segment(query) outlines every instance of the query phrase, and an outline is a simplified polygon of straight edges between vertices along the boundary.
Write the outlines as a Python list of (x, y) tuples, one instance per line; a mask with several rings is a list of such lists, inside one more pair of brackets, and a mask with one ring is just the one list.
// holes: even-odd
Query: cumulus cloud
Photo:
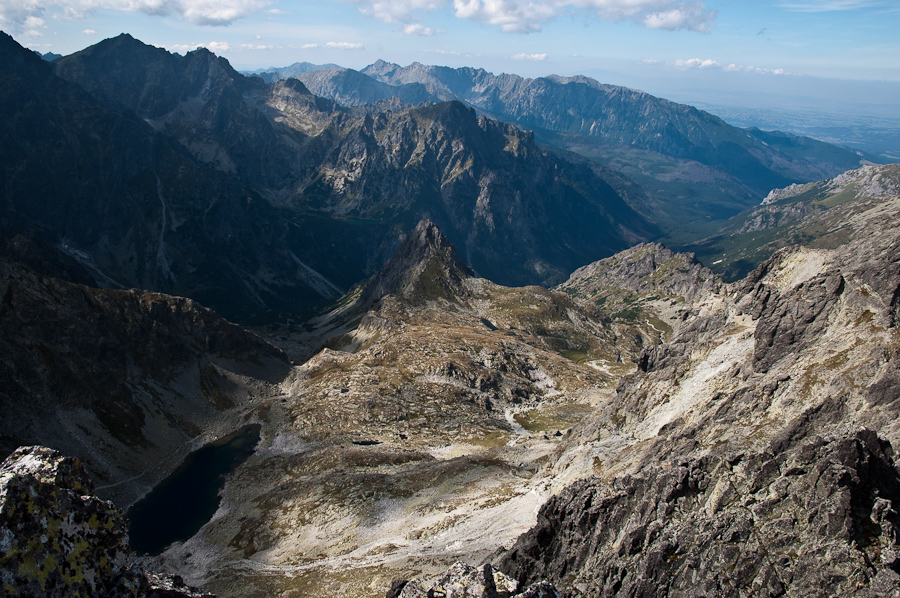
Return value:
[[(782, 75), (787, 73), (783, 68), (771, 69), (761, 68), (750, 65), (740, 65), (733, 63), (725, 64), (709, 59), (691, 58), (693, 59), (677, 59), (668, 63), (669, 64), (680, 70), (687, 70), (696, 68), (701, 69), (711, 69), (720, 70), (728, 72), (740, 72), (760, 74), (767, 74)], [(644, 63), (650, 63), (655, 64), (659, 61), (653, 61), (645, 60)]]
[(389, 23), (411, 23), (417, 21), (420, 14), (431, 12), (444, 6), (447, 0), (348, 0), (360, 6), (360, 12), (367, 16)]
[(517, 60), (545, 61), (548, 59), (548, 54), (544, 53), (538, 54), (537, 53), (533, 54), (520, 53), (511, 56), (512, 59)]
[(361, 43), (337, 42), (326, 42), (325, 47), (334, 49), (345, 50), (360, 50), (364, 49), (364, 45)]
[(707, 33), (713, 27), (717, 12), (709, 9), (699, 0), (397, 0), (388, 2), (384, 0), (344, 0), (361, 6), (360, 11), (365, 15), (390, 23), (417, 23), (422, 15), (449, 5), (457, 18), (479, 21), (495, 26), (506, 32), (525, 33), (540, 31), (544, 24), (562, 15), (573, 15), (579, 13), (614, 22), (630, 20), (649, 28), (673, 30), (684, 29)]
[(96, 33), (96, 31), (91, 29), (86, 29), (82, 31), (83, 34), (88, 35), (95, 35)]
[(202, 47), (206, 48), (212, 52), (218, 54), (230, 51), (230, 45), (226, 42), (221, 42), (213, 41), (208, 43), (186, 44), (180, 44), (172, 45), (167, 47), (168, 50), (180, 53), (184, 53), (196, 50)]
[(0, 0), (0, 28), (15, 31), (29, 28), (26, 22), (29, 18), (42, 18), (48, 14), (60, 19), (80, 19), (97, 10), (109, 10), (127, 12), (141, 12), (154, 16), (174, 16), (201, 25), (227, 25), (254, 12), (261, 10), (271, 4), (271, 0)]
[(414, 23), (404, 26), (403, 30), (406, 35), (431, 36), (442, 34), (447, 32), (444, 30), (428, 28), (418, 23)]

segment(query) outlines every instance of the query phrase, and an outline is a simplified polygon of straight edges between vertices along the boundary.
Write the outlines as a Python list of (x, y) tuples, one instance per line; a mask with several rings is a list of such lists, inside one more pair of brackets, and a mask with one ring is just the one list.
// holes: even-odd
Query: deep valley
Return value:
[(429, 596), (900, 596), (900, 476), (893, 449), (900, 443), (900, 168), (859, 152), (792, 134), (735, 128), (710, 113), (583, 77), (529, 79), (486, 71), (377, 62), (360, 71), (333, 66), (243, 74), (206, 49), (175, 55), (124, 34), (50, 62), (3, 34), (0, 38), (0, 198), (0, 451), (0, 578), (4, 595), (410, 598)]

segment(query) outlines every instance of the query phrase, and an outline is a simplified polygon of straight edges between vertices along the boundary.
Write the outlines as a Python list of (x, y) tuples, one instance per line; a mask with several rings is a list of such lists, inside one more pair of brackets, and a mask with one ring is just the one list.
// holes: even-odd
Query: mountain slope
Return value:
[[(392, 96), (418, 102), (418, 93), (410, 94), (412, 84), (422, 86), (434, 101), (460, 100), (487, 115), (534, 131), (539, 142), (568, 150), (615, 169), (638, 182), (654, 199), (654, 205), (644, 211), (661, 225), (674, 242), (683, 243), (690, 235), (703, 233), (705, 220), (721, 221), (750, 206), (772, 189), (794, 182), (820, 179), (860, 166), (862, 158), (857, 153), (808, 138), (736, 128), (703, 111), (655, 97), (640, 91), (600, 83), (587, 77), (548, 76), (531, 80), (508, 74), (494, 75), (482, 69), (429, 66), (416, 63), (403, 67), (380, 60), (360, 72), (393, 89)], [(388, 96), (392, 89), (364, 84), (349, 92), (338, 81), (337, 71), (322, 71), (297, 75), (317, 94), (351, 105), (377, 102)]]
[(82, 458), (95, 478), (104, 486), (101, 494), (125, 505), (138, 498), (176, 466), (188, 451), (192, 439), (232, 431), (259, 401), (260, 389), (287, 376), (288, 361), (281, 351), (187, 299), (134, 290), (101, 290), (41, 276), (15, 262), (0, 257), (0, 323), (4, 332), (0, 344), (0, 447), (5, 454), (22, 445), (37, 444), (54, 447)]
[[(273, 404), (265, 419), (260, 451), (239, 471), (224, 493), (227, 504), (254, 506), (230, 509), (191, 540), (164, 553), (156, 562), (223, 596), (243, 595), (257, 587), (276, 595), (290, 591), (331, 596), (381, 596), (392, 578), (425, 571), (435, 575), (462, 558), (486, 558), (503, 538), (510, 541), (530, 524), (530, 514), (545, 494), (543, 483), (532, 484), (539, 466), (562, 440), (563, 432), (612, 391), (613, 377), (603, 365), (637, 359), (642, 349), (656, 344), (659, 338), (619, 324), (606, 323), (597, 308), (539, 287), (511, 288), (473, 277), (441, 230), (425, 220), (409, 233), (394, 257), (357, 294), (346, 297), (337, 308), (307, 323), (306, 331), (327, 344), (297, 368), (283, 385), (283, 400)], [(253, 561), (253, 572), (243, 567)]]
[[(384, 223), (394, 235), (411, 227), (423, 217), (431, 218), (459, 248), (464, 260), (480, 274), (504, 284), (557, 283), (578, 266), (607, 255), (654, 234), (655, 229), (587, 166), (567, 162), (539, 149), (532, 136), (512, 127), (480, 116), (456, 101), (442, 104), (386, 112), (348, 123), (340, 132), (339, 145), (322, 135), (309, 145), (321, 148), (321, 163), (293, 201), (299, 207), (340, 217)], [(396, 246), (382, 246), (375, 255), (389, 254)]]
[(198, 160), (219, 170), (236, 175), (245, 185), (274, 190), (292, 187), (297, 140), (282, 139), (285, 133), (274, 129), (261, 111), (245, 100), (245, 96), (255, 96), (263, 93), (264, 85), (258, 78), (242, 76), (225, 60), (202, 48), (180, 57), (163, 49), (147, 45), (125, 33), (55, 61), (55, 72), (59, 77), (78, 84), (105, 105), (117, 111), (131, 110), (158, 131), (175, 138)]
[[(108, 109), (139, 116), (161, 134), (157, 137), (192, 158), (197, 169), (214, 171), (223, 183), (239, 184), (267, 202), (246, 201), (247, 209), (263, 211), (270, 220), (251, 233), (242, 232), (238, 246), (243, 253), (259, 253), (250, 240), (272, 245), (286, 263), (277, 268), (243, 271), (260, 308), (284, 308), (292, 282), (283, 275), (289, 271), (309, 294), (295, 298), (296, 304), (307, 305), (351, 286), (374, 273), (399, 245), (398, 237), (425, 216), (438, 224), (480, 274), (507, 284), (550, 284), (562, 281), (575, 268), (657, 234), (656, 229), (632, 209), (594, 169), (541, 151), (531, 135), (477, 115), (456, 102), (411, 109), (393, 104), (354, 113), (312, 94), (294, 78), (264, 86), (258, 79), (244, 77), (207, 51), (197, 51), (181, 58), (123, 35), (100, 43), (54, 64), (55, 72), (95, 94)], [(179, 287), (180, 291), (211, 303), (209, 295), (197, 295), (197, 289)], [(141, 285), (172, 290), (153, 281)], [(78, 248), (91, 255), (94, 249)]]
[[(599, 595), (611, 588), (636, 596), (655, 595), (662, 586), (669, 595), (690, 596), (698, 592), (737, 596), (752, 591), (805, 596), (858, 592), (862, 595), (896, 595), (900, 590), (897, 572), (898, 521), (891, 505), (900, 504), (900, 477), (890, 446), (900, 443), (897, 327), (900, 268), (897, 194), (893, 191), (874, 196), (862, 193), (850, 201), (858, 208), (845, 224), (856, 233), (832, 249), (795, 247), (781, 250), (744, 279), (696, 301), (687, 320), (666, 343), (645, 352), (636, 373), (621, 380), (615, 396), (571, 430), (548, 473), (559, 491), (569, 482), (587, 477), (549, 501), (538, 518), (538, 525), (503, 557), (501, 569), (524, 582), (546, 576), (555, 584)], [(847, 175), (844, 181), (868, 181), (887, 191), (891, 186), (868, 169)]]
[(688, 245), (688, 249), (692, 250), (714, 269), (728, 279), (735, 279), (747, 273), (765, 261), (780, 248), (790, 244), (803, 244), (813, 248), (829, 249), (837, 247), (868, 233), (858, 223), (893, 208), (892, 199), (900, 188), (900, 167), (893, 165), (877, 166), (872, 165), (844, 173), (832, 179), (774, 190), (758, 205), (731, 218), (718, 234)]
[(1, 72), (7, 83), (0, 92), (0, 105), (9, 117), (0, 122), (0, 191), (4, 200), (0, 224), (7, 234), (33, 236), (81, 261), (102, 285), (116, 287), (139, 287), (192, 296), (234, 318), (288, 304), (313, 304), (338, 294), (334, 289), (320, 289), (306, 282), (309, 278), (291, 254), (295, 234), (282, 215), (254, 192), (224, 173), (194, 161), (176, 141), (157, 133), (131, 111), (117, 112), (98, 103), (80, 87), (53, 75), (53, 66), (4, 35), (0, 38)]
[[(827, 172), (859, 165), (859, 157), (852, 152), (810, 140), (805, 143), (818, 144), (817, 148), (791, 155), (774, 150), (742, 130), (727, 125), (721, 119), (692, 107), (657, 98), (636, 90), (603, 84), (584, 76), (528, 79), (506, 74), (496, 76), (481, 69), (436, 67), (414, 63), (406, 68), (380, 61), (361, 71), (383, 82), (393, 84), (421, 83), (440, 99), (459, 98), (487, 112), (509, 118), (525, 127), (603, 138), (605, 143), (637, 147), (677, 158), (693, 160), (711, 166), (722, 167), (756, 191), (766, 192), (779, 181), (796, 177), (819, 178)], [(827, 157), (837, 162), (811, 160), (819, 146), (832, 151)], [(782, 144), (788, 148), (787, 138), (798, 139), (792, 136), (782, 135)]]

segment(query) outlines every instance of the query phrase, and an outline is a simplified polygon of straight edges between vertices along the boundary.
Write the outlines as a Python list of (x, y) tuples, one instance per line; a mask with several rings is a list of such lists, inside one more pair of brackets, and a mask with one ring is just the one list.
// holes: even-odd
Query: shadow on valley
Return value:
[(219, 492), (224, 485), (226, 476), (230, 474), (252, 454), (260, 438), (261, 425), (252, 424), (201, 448), (189, 455), (180, 467), (128, 511), (130, 544), (135, 552), (157, 556), (174, 542), (187, 540), (212, 518), (220, 503)]

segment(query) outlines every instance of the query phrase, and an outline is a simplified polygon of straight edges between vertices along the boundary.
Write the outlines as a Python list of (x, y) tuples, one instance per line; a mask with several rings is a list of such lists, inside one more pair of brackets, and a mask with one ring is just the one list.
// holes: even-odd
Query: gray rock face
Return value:
[(434, 299), (438, 297), (452, 298), (462, 292), (461, 285), (463, 279), (474, 275), (471, 269), (460, 260), (455, 248), (434, 223), (424, 218), (409, 235), (393, 257), (366, 286), (360, 300), (362, 304), (369, 304), (392, 292), (405, 298)]
[(838, 273), (823, 274), (803, 283), (789, 293), (783, 295), (761, 283), (752, 292), (754, 298), (752, 315), (760, 320), (754, 333), (755, 341), (753, 363), (756, 370), (763, 371), (786, 355), (802, 349), (817, 338), (829, 324), (829, 317), (845, 287), (845, 279)]
[[(291, 366), (283, 352), (189, 299), (132, 290), (94, 289), (39, 275), (13, 261), (0, 257), (0, 329), (0, 455), (4, 456), (20, 445), (47, 445), (83, 459), (105, 497), (126, 505), (140, 495), (139, 489), (115, 482), (141, 475), (152, 465), (171, 461), (175, 467), (186, 442), (247, 398), (239, 382), (244, 374), (256, 380), (281, 380)], [(152, 484), (161, 471), (140, 477), (141, 484)]]
[(552, 584), (542, 580), (523, 590), (519, 590), (519, 584), (511, 578), (487, 564), (477, 568), (464, 563), (456, 563), (435, 583), (431, 586), (419, 579), (394, 582), (393, 587), (386, 593), (386, 598), (547, 598), (560, 598)]
[(610, 257), (579, 268), (557, 289), (602, 304), (607, 311), (621, 309), (636, 299), (650, 295), (677, 296), (689, 302), (722, 288), (722, 282), (712, 271), (697, 262), (692, 253), (677, 253), (658, 243), (641, 243)]
[(838, 596), (900, 596), (900, 519), (900, 475), (892, 460), (890, 446), (869, 429), (826, 438), (815, 435), (795, 437), (796, 429), (787, 431), (761, 452), (676, 462), (605, 482), (598, 479), (583, 480), (550, 500), (541, 510), (537, 525), (504, 556), (498, 567), (524, 584), (543, 578), (570, 589), (569, 596)]
[(93, 486), (80, 461), (44, 447), (20, 447), (0, 465), (0, 582), (3, 586), (3, 595), (15, 596), (140, 598), (211, 597), (212, 595), (186, 586), (178, 577), (127, 568), (129, 553), (126, 522), (122, 513), (112, 503), (93, 497)]

